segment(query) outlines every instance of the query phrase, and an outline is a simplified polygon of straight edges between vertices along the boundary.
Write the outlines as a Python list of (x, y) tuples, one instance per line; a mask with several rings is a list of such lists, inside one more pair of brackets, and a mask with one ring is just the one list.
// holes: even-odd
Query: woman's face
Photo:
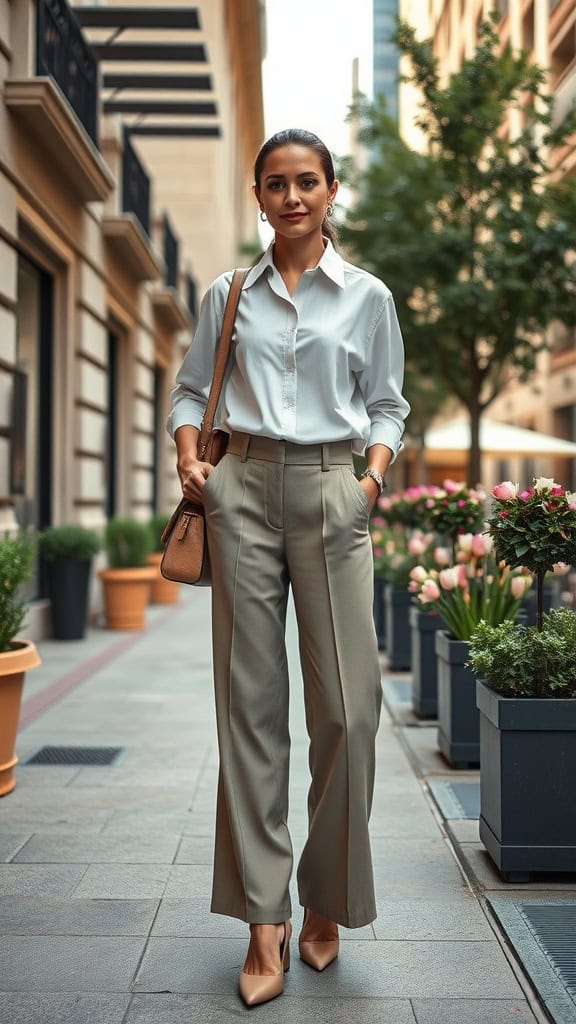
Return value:
[(266, 158), (260, 178), (259, 186), (254, 186), (254, 192), (262, 209), (275, 232), (289, 238), (295, 238), (307, 235), (319, 229), (324, 219), (328, 203), (334, 200), (338, 187), (338, 181), (328, 186), (320, 158), (315, 150), (306, 146), (292, 144), (274, 149)]

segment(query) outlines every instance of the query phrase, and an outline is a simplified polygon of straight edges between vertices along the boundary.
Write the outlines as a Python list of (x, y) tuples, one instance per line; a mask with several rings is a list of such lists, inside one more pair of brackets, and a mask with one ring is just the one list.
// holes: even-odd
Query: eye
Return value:
[(274, 181), (276, 182), (271, 182), (268, 184), (268, 188), (273, 191), (275, 191), (279, 190), (284, 187), (284, 183), (279, 181)]
[(303, 184), (303, 187), (309, 189), (314, 187), (317, 183), (316, 179), (305, 179), (302, 184)]

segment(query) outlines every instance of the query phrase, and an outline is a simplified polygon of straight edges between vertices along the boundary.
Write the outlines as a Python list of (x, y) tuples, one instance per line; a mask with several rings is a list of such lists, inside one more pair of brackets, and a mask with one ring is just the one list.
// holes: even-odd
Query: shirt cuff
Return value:
[(393, 453), (390, 465), (396, 460), (397, 456), (404, 448), (404, 444), (401, 439), (401, 432), (393, 423), (380, 421), (372, 423), (366, 449), (375, 444), (382, 444), (388, 447)]
[(200, 429), (205, 410), (205, 406), (193, 399), (189, 398), (182, 398), (175, 406), (168, 417), (167, 422), (167, 431), (173, 439), (177, 429), (181, 426), (186, 425), (191, 425)]

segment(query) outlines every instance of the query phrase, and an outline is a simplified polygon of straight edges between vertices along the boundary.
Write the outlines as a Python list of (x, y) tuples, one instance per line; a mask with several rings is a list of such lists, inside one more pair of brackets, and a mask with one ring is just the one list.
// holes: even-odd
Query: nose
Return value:
[(285, 203), (291, 207), (297, 207), (300, 203), (300, 199), (297, 184), (293, 183), (294, 184), (288, 184), (285, 195)]

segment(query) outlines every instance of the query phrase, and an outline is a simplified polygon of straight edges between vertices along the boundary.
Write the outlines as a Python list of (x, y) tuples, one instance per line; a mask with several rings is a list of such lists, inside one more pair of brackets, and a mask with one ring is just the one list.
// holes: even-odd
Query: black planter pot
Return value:
[(381, 577), (375, 575), (374, 580), (373, 614), (379, 650), (384, 650), (386, 647), (386, 627), (385, 604), (385, 590), (387, 585), (385, 580)]
[(46, 563), (48, 591), (51, 603), (52, 631), (54, 639), (67, 640), (83, 639), (85, 633), (88, 587), (92, 560), (84, 561), (66, 559)]
[(435, 635), (438, 630), (447, 628), (439, 613), (421, 610), (421, 606), (414, 604), (409, 609), (409, 619), (411, 631), (412, 697), (413, 710), (422, 718), (436, 718), (438, 709), (437, 688), (437, 659), (435, 649)]
[(531, 874), (541, 872), (576, 872), (576, 815), (574, 811), (574, 780), (576, 776), (576, 699), (507, 698), (500, 695), (479, 679), (476, 686), (477, 705), (480, 713), (481, 788), (480, 837), (491, 857), (507, 881), (528, 881)]
[(409, 616), (409, 611), (411, 606), (412, 594), (405, 590), (394, 590), (389, 584), (385, 590), (386, 636), (387, 650), (390, 670), (409, 670), (411, 666), (411, 640)]
[(435, 648), (437, 656), (438, 686), (438, 747), (453, 768), (478, 768), (480, 761), (479, 715), (476, 703), (476, 680), (471, 669), (464, 667), (469, 655), (469, 642), (456, 640), (446, 630), (438, 630), (435, 634)]

